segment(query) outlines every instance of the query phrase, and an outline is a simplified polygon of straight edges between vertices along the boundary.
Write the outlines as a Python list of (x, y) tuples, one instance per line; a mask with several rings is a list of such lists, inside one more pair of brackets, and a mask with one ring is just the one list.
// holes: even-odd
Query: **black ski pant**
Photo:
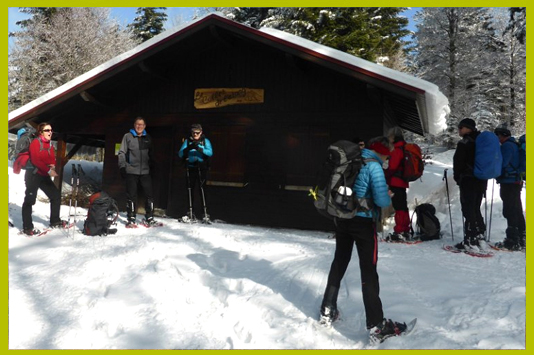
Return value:
[[(202, 204), (202, 208), (207, 206), (207, 196), (205, 186), (207, 179), (207, 169), (200, 167), (187, 167), (187, 171), (188, 177), (186, 182), (187, 184), (187, 188), (190, 189), (190, 207), (195, 208), (195, 194), (198, 194), (200, 196), (200, 200)], [(204, 212), (201, 213), (204, 214)]]
[(340, 287), (341, 281), (348, 267), (351, 259), (354, 243), (358, 252), (360, 269), (363, 299), (366, 316), (366, 324), (368, 329), (379, 324), (383, 319), (383, 310), (381, 301), (379, 295), (379, 277), (377, 271), (378, 245), (375, 224), (371, 218), (356, 217), (349, 220), (343, 220), (337, 219), (336, 238), (336, 250), (329, 274), (322, 306), (332, 306), (337, 308), (337, 291)]
[(480, 235), (484, 234), (486, 230), (484, 219), (480, 210), (482, 200), (486, 192), (487, 184), (487, 180), (480, 180), (473, 177), (463, 177), (459, 185), (460, 191), (460, 198), (462, 213), (465, 219), (464, 230), (464, 240), (469, 241), (476, 239)]
[(521, 196), (522, 184), (513, 183), (507, 184), (502, 182), (500, 185), (500, 194), (503, 204), (503, 215), (507, 222), (507, 227), (511, 229), (516, 229), (520, 237), (526, 230), (526, 226), (525, 219), (522, 208)]
[(137, 194), (139, 185), (141, 186), (145, 195), (145, 218), (148, 219), (153, 217), (153, 193), (151, 176), (148, 174), (139, 175), (133, 174), (126, 174), (126, 183), (127, 211), (127, 216), (129, 220), (136, 220), (137, 202)]
[(60, 209), (61, 199), (60, 192), (53, 182), (50, 176), (43, 176), (33, 172), (33, 169), (28, 169), (25, 174), (25, 185), (26, 183), (25, 197), (22, 208), (23, 230), (33, 230), (32, 211), (32, 207), (36, 202), (38, 189), (42, 190), (50, 200), (50, 224), (60, 223)]

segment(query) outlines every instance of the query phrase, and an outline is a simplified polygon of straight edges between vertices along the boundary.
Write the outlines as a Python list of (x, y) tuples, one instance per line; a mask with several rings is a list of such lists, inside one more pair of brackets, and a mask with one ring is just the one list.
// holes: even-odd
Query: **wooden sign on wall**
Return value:
[(238, 88), (202, 88), (200, 89), (196, 89), (194, 95), (194, 107), (198, 109), (205, 109), (222, 107), (231, 105), (246, 104), (258, 104), (264, 102), (264, 89)]

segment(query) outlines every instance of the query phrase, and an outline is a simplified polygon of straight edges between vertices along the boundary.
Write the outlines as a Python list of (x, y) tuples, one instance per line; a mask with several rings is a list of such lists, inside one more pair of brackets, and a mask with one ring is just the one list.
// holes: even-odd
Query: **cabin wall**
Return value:
[[(369, 98), (366, 85), (355, 79), (271, 49), (250, 43), (231, 46), (214, 46), (199, 53), (178, 54), (173, 52), (144, 60), (144, 68), (134, 67), (121, 74), (121, 85), (110, 86), (103, 96), (112, 97), (112, 111), (101, 109), (81, 117), (78, 131), (105, 136), (106, 146), (103, 183), (103, 188), (118, 200), (121, 209), (125, 208), (125, 187), (118, 170), (115, 147), (132, 127), (135, 117), (143, 116), (147, 123), (147, 131), (154, 139), (156, 161), (153, 177), (156, 207), (164, 209), (169, 216), (176, 217), (186, 214), (188, 203), (184, 169), (177, 152), (192, 123), (201, 123), (215, 150), (208, 179), (214, 184), (207, 187), (209, 210), (211, 217), (229, 222), (311, 229), (332, 229), (331, 221), (318, 216), (305, 188), (315, 185), (315, 175), (322, 163), (326, 149), (334, 140), (359, 138), (366, 139), (382, 134), (383, 126), (382, 107)], [(264, 89), (265, 99), (263, 104), (241, 105), (201, 110), (194, 108), (193, 95), (196, 88), (237, 88), (241, 87)], [(146, 67), (155, 69), (148, 73)]]

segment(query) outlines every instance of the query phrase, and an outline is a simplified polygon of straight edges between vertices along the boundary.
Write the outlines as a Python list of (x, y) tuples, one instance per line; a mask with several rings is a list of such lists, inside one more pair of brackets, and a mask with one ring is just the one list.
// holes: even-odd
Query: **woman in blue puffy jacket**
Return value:
[(384, 318), (382, 304), (379, 295), (379, 279), (377, 271), (378, 243), (376, 229), (380, 208), (391, 205), (391, 199), (383, 169), (383, 165), (390, 155), (391, 149), (389, 141), (386, 137), (377, 137), (369, 142), (369, 149), (363, 149), (362, 156), (365, 162), (352, 188), (357, 198), (371, 199), (374, 205), (371, 210), (359, 212), (351, 219), (336, 219), (336, 250), (329, 274), (325, 292), (321, 307), (321, 323), (330, 323), (338, 319), (337, 299), (341, 281), (351, 259), (354, 243), (358, 252), (361, 276), (363, 299), (366, 316), (366, 323), (372, 341), (381, 341), (386, 337), (399, 334), (406, 329), (406, 325)]
[(191, 127), (191, 136), (184, 141), (178, 153), (179, 157), (183, 159), (186, 165), (187, 181), (187, 186), (189, 193), (189, 200), (190, 204), (188, 214), (182, 218), (183, 221), (192, 222), (196, 220), (195, 216), (193, 212), (194, 192), (197, 185), (199, 187), (204, 209), (204, 216), (202, 221), (206, 223), (210, 223), (209, 216), (207, 213), (206, 200), (206, 195), (204, 187), (207, 180), (208, 164), (208, 160), (213, 154), (211, 142), (204, 136), (201, 124), (193, 124)]

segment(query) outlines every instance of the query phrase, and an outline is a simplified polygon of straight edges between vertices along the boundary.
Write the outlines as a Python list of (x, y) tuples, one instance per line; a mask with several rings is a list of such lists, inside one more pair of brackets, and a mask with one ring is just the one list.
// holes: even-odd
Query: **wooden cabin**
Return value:
[(211, 14), (192, 23), (166, 32), (83, 75), (9, 114), (9, 131), (14, 133), (25, 124), (52, 123), (58, 143), (58, 159), (65, 166), (73, 152), (66, 152), (66, 142), (105, 147), (102, 189), (111, 194), (125, 209), (125, 187), (119, 173), (116, 153), (122, 138), (133, 126), (134, 119), (139, 116), (145, 118), (148, 132), (155, 142), (155, 168), (152, 175), (156, 206), (172, 218), (186, 214), (188, 203), (184, 168), (177, 154), (182, 142), (189, 135), (191, 123), (200, 123), (213, 146), (214, 155), (210, 162), (208, 206), (211, 217), (233, 223), (307, 229), (331, 229), (332, 223), (317, 213), (307, 191), (314, 183), (328, 144), (340, 139), (369, 138), (383, 134), (387, 128), (396, 125), (419, 134), (427, 133), (444, 98), (432, 84), (274, 29), (259, 30), (234, 22), (216, 14)]

